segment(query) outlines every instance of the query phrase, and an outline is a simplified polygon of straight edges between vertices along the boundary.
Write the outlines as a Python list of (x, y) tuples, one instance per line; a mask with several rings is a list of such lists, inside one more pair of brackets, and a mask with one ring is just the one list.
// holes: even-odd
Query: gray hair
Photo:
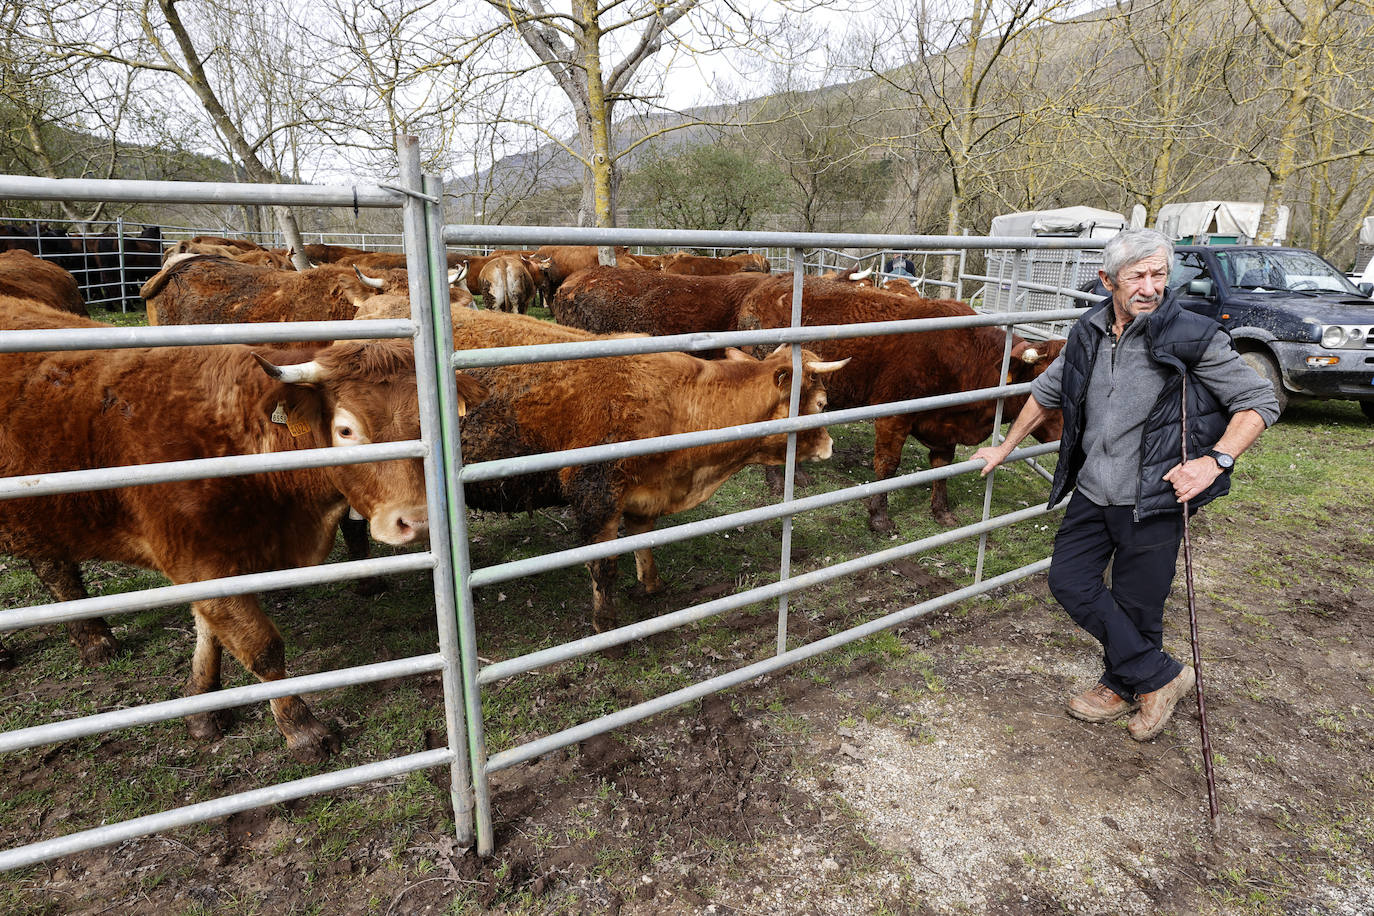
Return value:
[(1157, 254), (1163, 254), (1166, 260), (1168, 269), (1172, 268), (1174, 245), (1171, 239), (1162, 233), (1152, 229), (1141, 228), (1123, 230), (1111, 239), (1103, 250), (1103, 261), (1101, 270), (1116, 283), (1121, 270), (1139, 261)]

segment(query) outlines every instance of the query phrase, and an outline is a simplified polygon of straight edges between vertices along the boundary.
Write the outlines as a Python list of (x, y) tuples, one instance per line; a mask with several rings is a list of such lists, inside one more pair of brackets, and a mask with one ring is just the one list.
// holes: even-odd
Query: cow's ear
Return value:
[(791, 381), (791, 366), (779, 368), (775, 371), (774, 378), (775, 386), (781, 389), (790, 389)]
[(724, 358), (728, 361), (755, 361), (753, 358), (738, 348), (732, 347), (727, 347), (724, 352)]
[(489, 392), (486, 386), (476, 379), (460, 371), (456, 373), (457, 392), (459, 400), (458, 411), (460, 417), (465, 416), (469, 408), (479, 403), (487, 397)]

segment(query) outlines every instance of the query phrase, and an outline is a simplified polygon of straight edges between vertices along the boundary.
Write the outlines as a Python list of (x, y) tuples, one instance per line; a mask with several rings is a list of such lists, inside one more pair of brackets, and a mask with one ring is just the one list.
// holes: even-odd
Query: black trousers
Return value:
[[(1171, 588), (1182, 534), (1182, 514), (1158, 516), (1136, 523), (1132, 506), (1098, 506), (1076, 491), (1068, 506), (1056, 538), (1048, 580), (1050, 591), (1076, 622), (1103, 645), (1104, 671), (1100, 681), (1127, 701), (1165, 685), (1178, 675), (1183, 665), (1163, 651), (1163, 607)], [(1109, 561), (1112, 565), (1112, 583), (1109, 590), (1103, 579)]]

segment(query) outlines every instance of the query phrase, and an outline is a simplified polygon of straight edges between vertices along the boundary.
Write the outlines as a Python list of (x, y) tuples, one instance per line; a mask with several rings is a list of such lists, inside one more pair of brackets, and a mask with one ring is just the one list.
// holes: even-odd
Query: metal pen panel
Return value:
[(1017, 247), (1050, 250), (1102, 248), (1106, 241), (1055, 237), (987, 237), (742, 231), (472, 225), (446, 225), (443, 232), (444, 242), (452, 244), (481, 244), (497, 247), (522, 244), (608, 245), (719, 248), (761, 247), (814, 248), (823, 242), (837, 248), (898, 248), (992, 249)]
[(491, 664), (482, 669), (480, 681), (485, 684), (630, 642), (743, 607), (800, 591), (844, 576), (874, 568), (912, 556), (923, 551), (950, 544), (969, 536), (1008, 527), (1058, 511), (1062, 506), (1052, 507), (1039, 506), (1005, 514), (954, 532), (945, 532), (826, 567), (711, 601), (535, 652)]
[(84, 619), (99, 615), (121, 614), (228, 596), (352, 580), (357, 578), (395, 573), (432, 570), (435, 560), (429, 551), (391, 557), (383, 557), (206, 580), (183, 584), (12, 609), (0, 610), (0, 631)]
[[(374, 443), (258, 454), (215, 457), (110, 468), (80, 470), (0, 478), (0, 499), (33, 497), (75, 492), (106, 490), (217, 477), (240, 476), (277, 471), (296, 470), (424, 457), (429, 451), (422, 441), (413, 440), (391, 443)], [(110, 471), (120, 471), (118, 476), (111, 476)]]
[[(740, 331), (708, 332), (652, 337), (624, 337), (560, 343), (466, 350), (455, 353), (453, 363), (455, 369), (499, 366), (663, 352), (717, 349), (763, 344), (774, 345), (875, 336), (936, 330), (1017, 324), (1024, 320), (1024, 315), (1013, 313), (983, 313), (974, 315)], [(1082, 309), (1043, 313), (1046, 317), (1072, 319), (1082, 314)]]
[(57, 179), (7, 175), (0, 175), (0, 199), (180, 203), (236, 204), (289, 206), (394, 208), (401, 205), (403, 198), (399, 192), (374, 184), (347, 186), (319, 186), (288, 184), (263, 184), (174, 181), (147, 181), (116, 179)]
[[(469, 580), (472, 587), (483, 587), (641, 549), (660, 546), (707, 534), (722, 532), (745, 525), (760, 523), (939, 480), (945, 480), (978, 468), (982, 464), (969, 461), (872, 482), (812, 496), (634, 535), (627, 536), (473, 570)], [(1055, 451), (1057, 442), (1017, 451), (1009, 462)]]
[(417, 382), (420, 386), (421, 421), (426, 440), (437, 443), (425, 460), (426, 497), (429, 516), (437, 521), (431, 528), (431, 547), (435, 560), (433, 588), (440, 653), (450, 771), (450, 800), (454, 808), (456, 838), (460, 845), (471, 845), (475, 833), (471, 776), (466, 755), (469, 731), (464, 710), (464, 694), (457, 619), (458, 603), (453, 550), (453, 516), (447, 443), (452, 439), (460, 404), (450, 363), (452, 336), (449, 320), (449, 293), (444, 253), (433, 231), (439, 220), (435, 210), (442, 198), (442, 185), (436, 180), (426, 180), (421, 173), (418, 139), (410, 135), (401, 141), (400, 179), (408, 197), (403, 212), (412, 320), (417, 328), (416, 351)]
[(497, 771), (540, 756), (708, 695), (746, 682), (910, 621), (939, 609), (1018, 581), (1047, 569), (1050, 562), (1046, 559), (952, 592), (762, 661), (627, 708), (600, 718), (499, 753), (488, 758), (488, 770)]
[(773, 420), (703, 431), (668, 435), (474, 463), (464, 468), (460, 477), (465, 483), (550, 470), (576, 465), (676, 450), (762, 436), (775, 433), (806, 430), (902, 413), (919, 412), (995, 399), (1004, 390), (1009, 396), (1029, 392), (1030, 383), (1020, 383), (1002, 388), (981, 389), (953, 394), (890, 402), (877, 405), (809, 415), (785, 420)]
[(214, 800), (84, 831), (60, 838), (0, 852), (0, 871), (23, 867), (50, 859), (120, 842), (129, 839), (226, 816), (264, 806), (389, 778), (448, 763), (449, 749), (438, 749), (338, 771), (219, 798)]
[(437, 653), (308, 675), (302, 675), (137, 706), (13, 731), (0, 734), (0, 752), (14, 751), (107, 732), (122, 728), (145, 725), (193, 714), (211, 712), (290, 695), (364, 684), (440, 670), (443, 660)]
[(0, 353), (145, 348), (194, 345), (246, 344), (253, 345), (321, 340), (408, 338), (415, 334), (412, 322), (393, 320), (366, 320), (362, 321), (280, 322), (228, 325), (185, 325), (142, 327), (113, 327), (94, 329), (7, 330), (0, 340)]

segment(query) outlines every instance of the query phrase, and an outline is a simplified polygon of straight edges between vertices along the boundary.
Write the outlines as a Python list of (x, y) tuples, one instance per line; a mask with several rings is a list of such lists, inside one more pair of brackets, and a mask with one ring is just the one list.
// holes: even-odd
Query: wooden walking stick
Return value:
[[(1203, 684), (1204, 683), (1199, 642), (1191, 554), (1189, 515), (1189, 501), (1183, 501), (1183, 543), (1187, 600), (1190, 619), (1190, 629), (1193, 661), (1196, 677), (1196, 697), (1199, 716), (1202, 750), (1208, 795), (1210, 823), (1214, 837), (1219, 830), (1219, 813), (1211, 744), (1207, 721)], [(1187, 422), (1187, 376), (1186, 369), (1183, 375), (1182, 392), (1181, 446), (1182, 460), (1186, 464), (1188, 457)]]

